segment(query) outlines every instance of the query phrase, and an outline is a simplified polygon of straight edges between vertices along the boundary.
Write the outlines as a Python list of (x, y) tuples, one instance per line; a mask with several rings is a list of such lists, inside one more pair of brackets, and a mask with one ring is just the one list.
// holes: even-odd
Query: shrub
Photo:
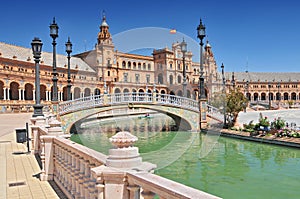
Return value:
[(271, 124), (271, 128), (274, 129), (278, 129), (276, 130), (283, 129), (285, 126), (285, 120), (281, 119), (281, 117), (276, 118), (278, 119), (275, 118), (273, 122)]

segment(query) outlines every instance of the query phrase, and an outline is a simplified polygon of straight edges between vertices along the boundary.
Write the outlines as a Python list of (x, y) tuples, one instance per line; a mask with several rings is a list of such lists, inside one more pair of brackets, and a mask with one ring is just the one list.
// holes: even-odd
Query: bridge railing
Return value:
[(180, 107), (184, 109), (191, 109), (195, 111), (199, 111), (199, 105), (198, 101), (191, 99), (173, 95), (155, 93), (157, 94), (147, 93), (140, 93), (134, 92), (132, 93), (120, 93), (100, 95), (96, 95), (82, 98), (70, 101), (62, 102), (59, 105), (59, 114), (61, 115), (79, 110), (98, 107), (106, 105), (113, 105), (131, 103), (135, 103), (156, 104), (156, 103), (173, 106)]
[(220, 109), (210, 105), (207, 105), (207, 114), (215, 119), (216, 119), (220, 122), (224, 122), (224, 114), (223, 110)]

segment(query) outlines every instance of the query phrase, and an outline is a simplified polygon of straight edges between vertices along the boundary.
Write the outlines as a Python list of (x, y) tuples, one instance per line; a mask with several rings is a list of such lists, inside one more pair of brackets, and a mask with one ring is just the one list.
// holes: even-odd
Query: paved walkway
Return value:
[(0, 114), (0, 199), (27, 199), (34, 198), (32, 199), (60, 198), (57, 194), (52, 187), (49, 182), (45, 181), (40, 181), (38, 177), (41, 170), (34, 156), (34, 155), (26, 153), (27, 151), (26, 143), (22, 144), (16, 143), (15, 128), (25, 128), (26, 122), (30, 123), (30, 120), (32, 113), (12, 113), (10, 114)]

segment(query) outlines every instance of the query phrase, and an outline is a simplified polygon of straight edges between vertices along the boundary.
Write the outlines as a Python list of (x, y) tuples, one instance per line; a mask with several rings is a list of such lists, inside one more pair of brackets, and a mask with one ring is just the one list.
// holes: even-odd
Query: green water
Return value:
[[(143, 160), (152, 162), (158, 165), (159, 169), (155, 171), (156, 174), (204, 191), (221, 197), (227, 199), (240, 198), (247, 199), (258, 198), (287, 199), (300, 198), (299, 194), (300, 180), (300, 150), (296, 149), (234, 139), (222, 137), (215, 135), (184, 132), (154, 132), (160, 128), (146, 128), (147, 130), (141, 133), (131, 132), (139, 137), (139, 141), (135, 145), (139, 147)], [(76, 135), (72, 135), (71, 139), (103, 153), (107, 154), (109, 148), (112, 147), (108, 139), (115, 133), (99, 133), (98, 128), (104, 126), (106, 122), (87, 129), (83, 129), (81, 134)], [(134, 119), (128, 120), (128, 118), (123, 121), (126, 125), (138, 125), (135, 129), (140, 131), (142, 127), (149, 127), (149, 122), (153, 125), (160, 122), (160, 125), (164, 124), (162, 118), (150, 121), (142, 121)], [(115, 122), (119, 127), (122, 123), (122, 120)]]

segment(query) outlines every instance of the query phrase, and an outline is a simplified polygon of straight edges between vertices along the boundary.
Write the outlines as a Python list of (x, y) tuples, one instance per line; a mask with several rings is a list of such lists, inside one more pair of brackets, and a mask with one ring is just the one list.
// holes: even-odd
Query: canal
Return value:
[(73, 134), (71, 138), (74, 141), (106, 154), (112, 146), (109, 142), (109, 138), (114, 135), (116, 129), (126, 130), (137, 136), (139, 139), (135, 145), (139, 148), (143, 161), (148, 161), (157, 164), (158, 168), (155, 172), (156, 174), (221, 197), (227, 199), (241, 198), (245, 199), (260, 198), (265, 198), (280, 199), (285, 198), (294, 199), (299, 198), (300, 176), (300, 150), (298, 149), (246, 141), (236, 139), (221, 137), (212, 133), (203, 134), (187, 132), (175, 132), (169, 131), (174, 124), (171, 118), (158, 114), (151, 118), (147, 118), (130, 117), (107, 119), (90, 123), (83, 124), (79, 134)]

